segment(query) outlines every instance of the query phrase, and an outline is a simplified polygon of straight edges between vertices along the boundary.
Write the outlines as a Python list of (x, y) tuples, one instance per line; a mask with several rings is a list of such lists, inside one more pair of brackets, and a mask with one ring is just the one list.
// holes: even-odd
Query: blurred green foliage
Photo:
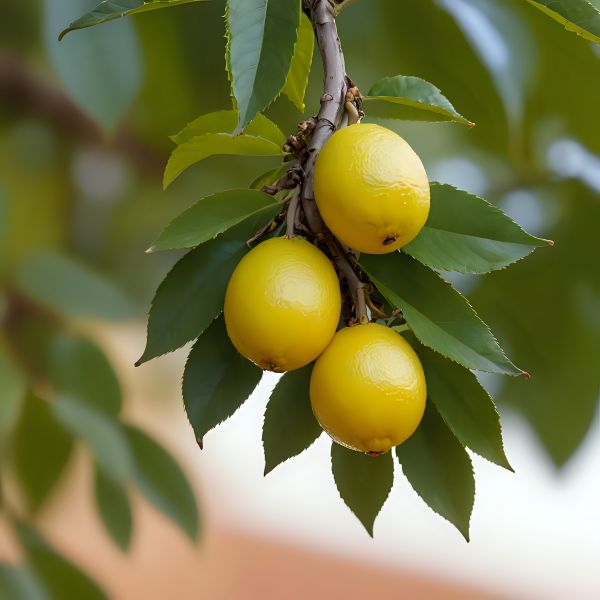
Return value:
[[(224, 0), (217, 0), (140, 14), (134, 18), (68, 34), (63, 47), (54, 40), (62, 27), (96, 4), (91, 0), (7, 2), (0, 19), (0, 336), (0, 474), (9, 460), (32, 508), (40, 507), (68, 462), (73, 432), (85, 440), (90, 418), (103, 420), (131, 455), (130, 472), (121, 474), (194, 537), (197, 527), (194, 499), (170, 457), (142, 433), (123, 427), (119, 418), (120, 392), (102, 350), (87, 339), (64, 336), (82, 316), (100, 318), (141, 317), (155, 287), (173, 263), (175, 255), (144, 255), (165, 223), (201, 197), (225, 189), (246, 186), (263, 171), (278, 166), (278, 158), (213, 157), (189, 169), (165, 192), (161, 191), (162, 170), (172, 146), (169, 137), (200, 114), (232, 107), (225, 69)], [(508, 270), (487, 275), (474, 286), (469, 276), (454, 281), (473, 301), (513, 357), (533, 378), (498, 382), (501, 408), (523, 414), (556, 466), (563, 466), (581, 445), (598, 410), (600, 349), (600, 272), (597, 265), (597, 225), (600, 220), (600, 123), (594, 114), (600, 103), (600, 51), (591, 42), (565, 32), (563, 27), (523, 0), (358, 0), (338, 20), (348, 73), (364, 92), (383, 77), (402, 74), (421, 77), (435, 84), (478, 127), (386, 121), (385, 125), (401, 133), (421, 155), (431, 177), (488, 197), (536, 234), (557, 244)], [(130, 535), (130, 514), (122, 482), (101, 470), (96, 497), (104, 520), (118, 544), (126, 548)], [(286, 132), (292, 132), (303, 115), (283, 96), (266, 113)], [(42, 582), (51, 562), (44, 543), (29, 535), (23, 538)], [(306, 116), (316, 113), (322, 69), (315, 60), (306, 100)], [(0, 586), (30, 587), (28, 572), (0, 570)], [(40, 468), (41, 428), (58, 441)], [(119, 486), (121, 500), (110, 515), (103, 497), (111, 486)], [(109, 389), (101, 400), (85, 385), (96, 379)], [(64, 560), (60, 568), (71, 573), (75, 585), (91, 586)], [(146, 451), (167, 467), (168, 475), (142, 460)], [(86, 439), (99, 465), (103, 442)], [(48, 400), (57, 398), (66, 403), (62, 410), (49, 409)], [(91, 295), (81, 306), (82, 287)], [(110, 48), (110, 56), (91, 47)]]

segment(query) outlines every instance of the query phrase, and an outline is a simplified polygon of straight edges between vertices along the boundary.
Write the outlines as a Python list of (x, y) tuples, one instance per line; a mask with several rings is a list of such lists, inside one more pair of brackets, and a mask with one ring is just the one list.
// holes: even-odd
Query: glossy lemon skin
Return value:
[(345, 244), (361, 252), (372, 254), (382, 254), (394, 251), (410, 242), (420, 231), (428, 218), (430, 203), (430, 191), (428, 179), (421, 160), (404, 139), (390, 130), (374, 124), (355, 124), (337, 131), (326, 143), (320, 154), (315, 167), (314, 191), (316, 203), (325, 222), (334, 235)]
[(233, 344), (240, 353), (263, 369), (282, 372), (301, 368), (316, 359), (330, 342), (336, 330), (340, 318), (341, 300), (339, 280), (329, 260), (317, 247), (300, 238), (289, 239), (281, 237), (268, 240), (255, 247), (241, 260), (230, 279), (225, 296), (224, 313), (227, 332)]
[(423, 416), (426, 399), (426, 384), (422, 366), (415, 352), (405, 339), (388, 327), (372, 323), (340, 330), (322, 355), (317, 360), (312, 373), (310, 385), (310, 395), (313, 412), (324, 430), (337, 442), (349, 448), (366, 453), (384, 453), (409, 438), (415, 431)]

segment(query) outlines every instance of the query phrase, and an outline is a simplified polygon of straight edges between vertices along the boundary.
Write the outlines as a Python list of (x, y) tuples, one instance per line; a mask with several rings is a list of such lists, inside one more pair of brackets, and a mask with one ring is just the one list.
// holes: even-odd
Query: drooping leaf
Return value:
[(198, 510), (192, 489), (180, 467), (171, 456), (155, 441), (145, 433), (134, 427), (128, 426), (125, 430), (134, 460), (134, 480), (144, 497), (160, 511), (177, 524), (193, 539), (197, 538), (199, 529), (198, 518)]
[(262, 214), (266, 223), (273, 209), (279, 206), (273, 197), (257, 190), (237, 189), (217, 193), (203, 198), (177, 217), (169, 224), (149, 250), (154, 251), (192, 247), (197, 246), (215, 237), (248, 218), (252, 217), (261, 218)]
[(474, 502), (475, 484), (471, 461), (466, 451), (448, 428), (434, 406), (428, 401), (422, 422), (415, 433), (407, 441), (396, 447), (396, 453), (404, 474), (418, 495), (435, 511), (456, 527), (469, 542), (469, 524)]
[(274, 217), (280, 207), (273, 207), (272, 212), (248, 218), (214, 240), (208, 242), (188, 253), (174, 267), (160, 285), (153, 300), (148, 321), (148, 332), (146, 348), (142, 356), (136, 364), (141, 364), (153, 358), (174, 350), (199, 336), (218, 315), (222, 310), (226, 287), (230, 276), (237, 264), (248, 250), (246, 242), (260, 227)]
[(568, 30), (574, 32), (588, 40), (600, 45), (600, 10), (593, 3), (588, 0), (526, 0), (531, 4), (561, 24)]
[[(191, 122), (182, 130), (171, 139), (179, 146), (201, 135), (224, 133), (231, 134), (234, 130), (237, 124), (238, 114), (237, 110), (223, 110), (202, 115)], [(285, 136), (276, 124), (264, 115), (259, 113), (246, 127), (244, 134), (266, 139), (271, 141), (280, 147), (284, 145), (285, 141)]]
[(113, 130), (122, 118), (138, 92), (141, 82), (142, 60), (136, 36), (131, 23), (124, 21), (113, 23), (110, 27), (92, 30), (83, 35), (70, 37), (62, 42), (58, 42), (58, 35), (73, 16), (90, 8), (90, 0), (43, 0), (44, 9), (43, 28), (45, 45), (51, 64), (67, 94), (92, 118), (106, 130)]
[(40, 583), (30, 571), (25, 566), (16, 566), (0, 563), (0, 598), (7, 600), (50, 600), (44, 591)]
[(386, 77), (375, 84), (369, 91), (368, 95), (364, 97), (366, 116), (371, 117), (420, 121), (453, 121), (471, 126), (475, 125), (457, 112), (449, 101), (436, 86), (418, 77), (398, 75), (394, 77)]
[(133, 525), (133, 516), (128, 496), (125, 487), (106, 474), (102, 469), (96, 466), (94, 491), (96, 507), (104, 525), (113, 540), (121, 550), (126, 551), (129, 547), (131, 540)]
[(424, 368), (427, 384), (428, 397), (434, 404), (447, 425), (462, 444), (478, 454), (496, 464), (512, 471), (504, 450), (499, 416), (492, 399), (473, 374), (459, 365), (420, 345), (417, 349)]
[(118, 380), (111, 366), (102, 350), (92, 342), (84, 338), (66, 334), (57, 335), (52, 341), (48, 353), (48, 366), (49, 376), (58, 396), (71, 398), (79, 402), (90, 406), (97, 410), (114, 417), (120, 412), (122, 400), (121, 392)]
[(58, 399), (52, 403), (53, 412), (57, 420), (75, 437), (82, 440), (89, 448), (96, 462), (109, 474), (117, 480), (123, 480), (132, 472), (132, 460), (127, 442), (123, 435), (119, 424), (112, 417), (88, 404), (81, 403), (66, 396)]
[(314, 34), (311, 22), (303, 12), (300, 19), (300, 24), (298, 30), (298, 35), (290, 68), (285, 84), (282, 91), (296, 107), (300, 112), (304, 112), (305, 108), (304, 99), (312, 63), (314, 48)]
[(261, 379), (262, 370), (240, 355), (231, 343), (227, 335), (222, 315), (214, 321), (196, 342), (187, 360), (183, 378), (183, 397), (188, 419), (193, 428), (196, 438), (201, 446), (204, 435), (211, 429), (232, 415), (248, 397)]
[(82, 264), (67, 256), (46, 252), (31, 257), (16, 274), (15, 286), (23, 293), (36, 302), (62, 315), (69, 317), (84, 317), (106, 319), (120, 319), (132, 317), (135, 313), (134, 308), (130, 300), (109, 281), (92, 271)]
[(26, 380), (23, 372), (10, 353), (8, 347), (0, 336), (0, 453), (2, 450), (3, 442), (13, 427), (19, 415), (25, 397), (26, 387)]
[(228, 0), (227, 22), (228, 40), (228, 63), (232, 85), (232, 90), (239, 112), (238, 124), (235, 133), (239, 134), (256, 115), (263, 110), (278, 96), (285, 84), (290, 69), (300, 21), (300, 0)]
[(75, 30), (82, 29), (111, 21), (112, 20), (152, 10), (196, 2), (204, 1), (206, 0), (103, 0), (92, 10), (86, 13), (74, 21), (65, 29), (59, 34), (59, 42), (68, 33)]
[(431, 188), (431, 204), (430, 213), (425, 226), (414, 240), (403, 248), (405, 252), (431, 268), (464, 273), (484, 273), (503, 268), (530, 254), (535, 248), (547, 245), (551, 242), (530, 235), (499, 209), (483, 199), (445, 184), (432, 183)]
[(392, 305), (402, 310), (403, 316), (419, 340), (426, 346), (470, 369), (510, 375), (524, 375), (505, 355), (487, 326), (477, 315), (465, 298), (434, 272), (405, 254), (395, 252), (385, 255), (375, 256), (361, 255), (360, 263), (380, 292)]
[(25, 400), (19, 421), (13, 434), (12, 443), (12, 457), (16, 478), (30, 508), (34, 513), (40, 508), (52, 490), (66, 466), (72, 450), (72, 438), (57, 422), (48, 403), (30, 394)]
[(48, 600), (66, 600), (67, 598), (91, 600), (109, 600), (97, 583), (90, 578), (81, 570), (65, 558), (54, 551), (39, 534), (24, 523), (20, 523), (18, 527), (19, 536), (27, 555), (29, 563), (37, 579), (41, 584), (45, 593), (44, 597)]
[(363, 525), (372, 538), (375, 520), (390, 493), (393, 482), (393, 461), (391, 453), (373, 456), (350, 450), (334, 442), (331, 448), (332, 471), (336, 485), (342, 499)]
[(277, 384), (272, 393), (265, 412), (262, 437), (265, 457), (265, 476), (281, 463), (299, 454), (309, 447), (323, 432), (312, 412), (309, 395), (309, 387), (312, 370), (312, 364), (301, 369), (284, 374)]
[(202, 134), (194, 137), (177, 147), (171, 155), (166, 166), (162, 185), (165, 189), (184, 171), (192, 165), (214, 155), (277, 156), (283, 155), (283, 148), (271, 140), (264, 138), (245, 134), (234, 137), (227, 133)]

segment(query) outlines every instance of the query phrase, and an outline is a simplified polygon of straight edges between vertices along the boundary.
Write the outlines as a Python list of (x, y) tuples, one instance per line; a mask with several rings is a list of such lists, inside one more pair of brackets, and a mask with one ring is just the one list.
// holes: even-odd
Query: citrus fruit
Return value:
[(370, 323), (340, 330), (315, 363), (310, 381), (310, 396), (313, 412), (324, 430), (337, 442), (349, 448), (371, 454), (380, 454), (405, 441), (414, 433), (423, 415), (426, 398), (426, 385), (422, 366), (418, 357), (407, 341), (391, 329), (381, 325)]
[(279, 372), (294, 370), (311, 363), (324, 350), (334, 335), (340, 318), (341, 300), (339, 280), (329, 260), (317, 247), (298, 237), (290, 239), (281, 237), (268, 240), (255, 247), (238, 264), (229, 281), (225, 297), (224, 314), (227, 332), (233, 344), (240, 353), (263, 369)]
[(364, 253), (381, 254), (396, 250), (413, 240), (427, 221), (430, 203), (430, 192), (428, 179), (422, 162), (407, 142), (394, 132), (374, 124), (355, 124), (339, 130), (327, 141), (318, 158), (314, 175), (314, 191), (316, 203), (325, 222), (334, 235), (349, 247)]

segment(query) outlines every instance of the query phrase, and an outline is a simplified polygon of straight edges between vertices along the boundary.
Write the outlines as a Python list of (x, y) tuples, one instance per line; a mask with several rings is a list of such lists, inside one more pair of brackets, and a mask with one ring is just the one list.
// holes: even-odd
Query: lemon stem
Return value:
[(354, 95), (349, 90), (346, 95), (345, 109), (347, 113), (348, 117), (348, 125), (352, 125), (360, 122), (360, 114), (354, 102)]
[(361, 281), (354, 269), (342, 245), (337, 239), (330, 235), (326, 241), (326, 246), (330, 257), (346, 281), (351, 295), (355, 310), (357, 324), (358, 323), (364, 324), (369, 322), (367, 310), (367, 297), (366, 290), (367, 284)]
[(296, 187), (288, 205), (286, 217), (286, 238), (290, 239), (295, 237), (297, 228), (298, 230), (300, 211), (300, 192), (301, 194), (300, 186)]
[(357, 0), (336, 0), (335, 3), (334, 13), (336, 17), (337, 16), (346, 8), (351, 4)]
[(384, 319), (388, 318), (388, 316), (385, 312), (375, 305), (370, 297), (369, 293), (367, 291), (366, 296), (366, 302), (368, 307), (372, 314), (379, 318)]

